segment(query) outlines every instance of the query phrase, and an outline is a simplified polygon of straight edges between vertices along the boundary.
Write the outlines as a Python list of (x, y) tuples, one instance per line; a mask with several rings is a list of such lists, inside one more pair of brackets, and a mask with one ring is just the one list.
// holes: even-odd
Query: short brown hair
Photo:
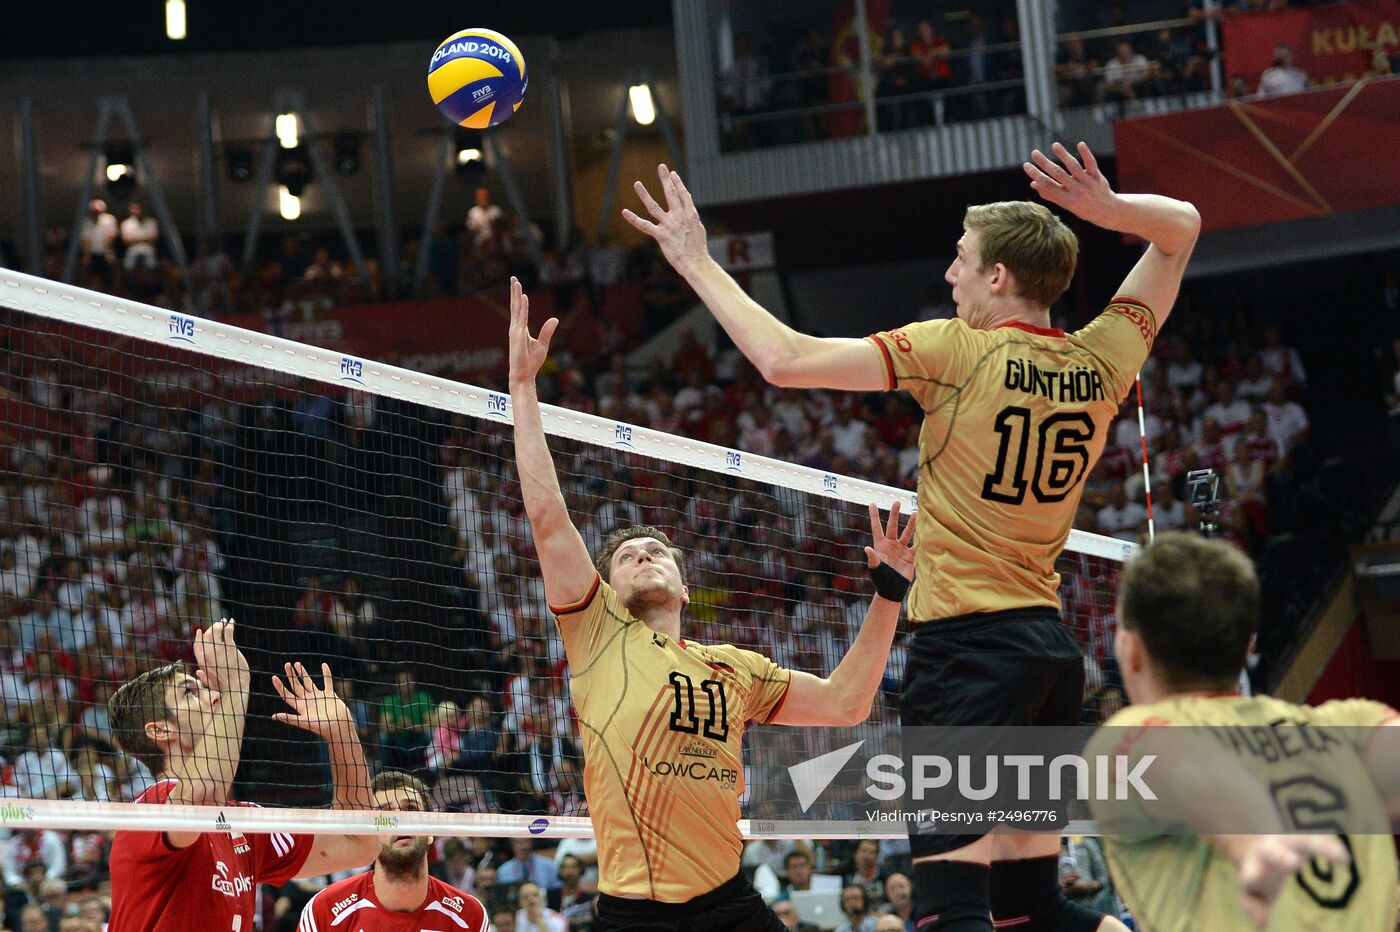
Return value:
[(1251, 560), (1231, 544), (1183, 532), (1159, 533), (1155, 541), (1125, 566), (1120, 588), (1120, 624), (1138, 635), (1169, 688), (1180, 689), (1204, 686), (1224, 687), (1237, 682), (1260, 612), (1260, 585)]
[(669, 549), (680, 572), (681, 583), (685, 586), (685, 579), (683, 563), (683, 552), (672, 544), (665, 532), (653, 526), (633, 526), (613, 531), (606, 539), (601, 550), (595, 558), (594, 564), (604, 582), (610, 582), (610, 567), (612, 558), (619, 547), (630, 540), (641, 538), (653, 538), (659, 541)]
[(1042, 205), (1028, 201), (1004, 201), (968, 207), (964, 220), (964, 228), (977, 234), (982, 267), (1001, 263), (1014, 275), (1022, 295), (1047, 308), (1069, 288), (1077, 264), (1078, 237), (1054, 214)]
[(166, 689), (188, 675), (183, 661), (175, 661), (139, 675), (119, 688), (108, 701), (109, 718), (114, 737), (124, 750), (132, 754), (156, 776), (164, 772), (166, 761), (165, 751), (148, 736), (145, 729), (148, 723), (170, 721), (175, 717), (166, 702)]
[(433, 807), (431, 790), (420, 780), (406, 772), (387, 770), (379, 773), (371, 780), (371, 792), (375, 793), (406, 789), (416, 795), (423, 811), (432, 811)]

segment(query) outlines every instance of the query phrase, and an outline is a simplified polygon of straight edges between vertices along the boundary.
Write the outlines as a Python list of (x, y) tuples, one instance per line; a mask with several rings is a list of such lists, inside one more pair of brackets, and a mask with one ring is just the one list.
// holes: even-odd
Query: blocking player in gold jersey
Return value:
[(900, 534), (897, 503), (885, 529), (871, 506), (873, 541), (865, 550), (877, 592), (848, 654), (828, 678), (781, 668), (763, 655), (729, 645), (701, 645), (684, 640), (680, 616), (689, 599), (677, 548), (655, 527), (634, 527), (612, 533), (594, 561), (569, 517), (543, 432), (535, 381), (558, 320), (545, 322), (536, 340), (528, 332), (528, 301), (512, 279), (510, 361), (517, 466), (546, 591), (566, 648), (572, 697), (583, 741), (585, 790), (597, 840), (600, 869), (597, 932), (655, 929), (783, 931), (784, 927), (740, 873), (739, 797), (744, 788), (742, 744), (746, 723), (845, 726), (865, 721), (883, 674), (903, 599), (913, 574), (912, 519)]
[[(1376, 727), (1400, 721), (1388, 705), (1359, 699), (1328, 702), (1313, 709), (1264, 696), (1247, 698), (1237, 694), (1239, 676), (1259, 615), (1259, 584), (1250, 560), (1229, 544), (1183, 533), (1166, 533), (1126, 566), (1121, 582), (1116, 652), (1132, 704), (1113, 716), (1090, 742), (1089, 754), (1126, 755), (1125, 767), (1151, 753), (1150, 785), (1156, 802), (1093, 803), (1116, 888), (1144, 932), (1234, 932), (1265, 927), (1280, 931), (1372, 932), (1396, 928), (1397, 862), (1386, 805), (1394, 775), (1394, 729)], [(1327, 834), (1282, 834), (1312, 830)], [(1188, 730), (1159, 726), (1203, 726)]]
[[(1037, 194), (1097, 226), (1139, 236), (1151, 244), (1102, 313), (1082, 330), (1069, 334), (1050, 327), (1049, 306), (1067, 290), (1078, 259), (1077, 237), (1040, 203), (1013, 201), (970, 207), (946, 279), (953, 287), (957, 319), (917, 323), (862, 339), (818, 338), (794, 332), (753, 301), (707, 253), (704, 227), (678, 175), (660, 166), (664, 210), (639, 182), (635, 188), (652, 219), (624, 211), (625, 219), (652, 237), (752, 363), (775, 385), (868, 391), (903, 389), (911, 394), (925, 412), (920, 439), (916, 575), (908, 613), (918, 627), (909, 652), (901, 704), (903, 725), (1075, 725), (1082, 705), (1083, 665), (1078, 645), (1060, 621), (1055, 562), (1066, 542), (1084, 483), (1104, 447), (1110, 422), (1170, 312), (1201, 222), (1193, 205), (1161, 196), (1115, 193), (1082, 142), (1077, 157), (1056, 143), (1057, 162), (1036, 150), (1024, 167)], [(1052, 834), (937, 835), (921, 831), (932, 823), (910, 823), (920, 932), (978, 932), (999, 924), (1023, 932), (1116, 929), (1122, 925), (1066, 901), (1058, 883), (1058, 839)]]

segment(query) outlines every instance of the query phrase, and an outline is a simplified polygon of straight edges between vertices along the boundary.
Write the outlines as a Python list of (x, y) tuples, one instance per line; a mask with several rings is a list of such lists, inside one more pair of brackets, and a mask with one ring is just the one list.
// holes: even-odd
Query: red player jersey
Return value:
[[(256, 883), (280, 885), (295, 876), (312, 852), (313, 836), (284, 833), (245, 835), (237, 832), (205, 831), (194, 844), (181, 849), (171, 848), (163, 831), (117, 831), (109, 860), (112, 885), (112, 908), (108, 932), (186, 932), (195, 928), (212, 932), (253, 932)], [(179, 781), (170, 778), (152, 785), (137, 799), (138, 803), (163, 805)], [(230, 802), (229, 807), (252, 805)]]
[(428, 876), (428, 892), (423, 904), (414, 912), (393, 912), (383, 907), (375, 896), (372, 869), (327, 886), (308, 902), (301, 915), (296, 932), (436, 932), (487, 932), (488, 918), (480, 901), (434, 877)]

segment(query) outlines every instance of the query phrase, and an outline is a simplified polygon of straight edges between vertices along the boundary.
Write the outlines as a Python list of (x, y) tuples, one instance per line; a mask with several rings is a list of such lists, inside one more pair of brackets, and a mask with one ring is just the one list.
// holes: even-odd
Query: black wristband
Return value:
[(868, 571), (875, 585), (877, 595), (884, 599), (898, 603), (902, 603), (907, 595), (912, 583), (887, 564), (882, 562)]

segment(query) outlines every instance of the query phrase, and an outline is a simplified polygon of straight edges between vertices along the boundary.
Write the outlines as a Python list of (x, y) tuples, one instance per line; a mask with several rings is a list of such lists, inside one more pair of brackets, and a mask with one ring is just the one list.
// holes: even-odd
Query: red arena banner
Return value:
[(1162, 116), (1120, 120), (1114, 126), (1119, 189), (1128, 192), (1150, 191), (1188, 200), (1199, 207), (1205, 230), (1250, 226), (1400, 204), (1400, 77), (1374, 79), (1282, 97), (1234, 102), (1221, 106)]
[(1307, 73), (1312, 84), (1321, 85), (1355, 80), (1365, 76), (1388, 73), (1374, 61), (1378, 51), (1383, 58), (1400, 52), (1400, 0), (1356, 0), (1350, 3), (1258, 13), (1231, 14), (1221, 18), (1227, 76), (1244, 75), (1251, 89), (1257, 88), (1260, 74), (1273, 63), (1274, 48), (1281, 43), (1291, 44), (1295, 65)]

